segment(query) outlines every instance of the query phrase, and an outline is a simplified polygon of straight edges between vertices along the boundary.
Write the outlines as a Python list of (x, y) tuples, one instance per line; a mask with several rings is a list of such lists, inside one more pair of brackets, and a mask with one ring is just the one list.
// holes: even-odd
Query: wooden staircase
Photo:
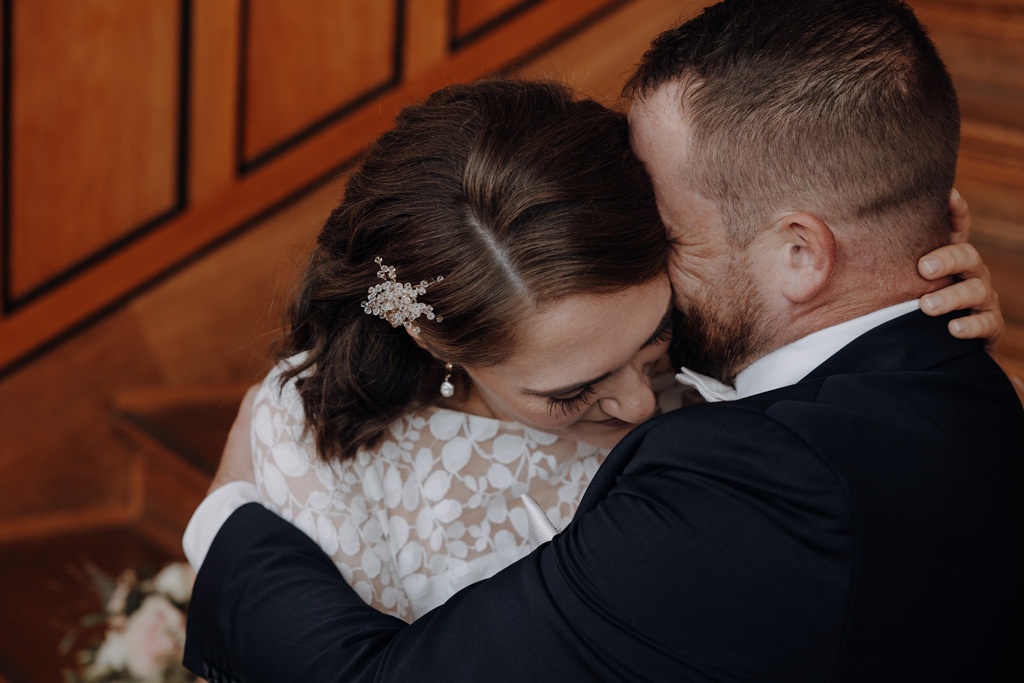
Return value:
[[(39, 683), (62, 680), (62, 670), (75, 667), (75, 650), (62, 654), (59, 645), (80, 623), (83, 615), (102, 613), (103, 604), (87, 569), (91, 567), (112, 578), (130, 567), (144, 573), (157, 571), (168, 562), (184, 560), (179, 540), (190, 515), (205, 493), (220, 456), (220, 452), (246, 385), (195, 389), (153, 389), (128, 392), (117, 399), (114, 421), (117, 429), (136, 442), (143, 453), (144, 466), (139, 471), (139, 499), (119, 521), (91, 525), (82, 530), (34, 536), (0, 545), (0, 585), (5, 586), (3, 616), (0, 622), (0, 683)], [(79, 639), (82, 647), (103, 637), (100, 629), (83, 630)]]

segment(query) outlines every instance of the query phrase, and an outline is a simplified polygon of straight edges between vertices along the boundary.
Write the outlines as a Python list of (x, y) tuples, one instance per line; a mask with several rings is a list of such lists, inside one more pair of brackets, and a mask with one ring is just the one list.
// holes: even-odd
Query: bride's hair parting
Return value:
[[(379, 137), (347, 184), (345, 196), (326, 221), (307, 266), (290, 313), (291, 325), (281, 358), (304, 352), (303, 361), (282, 375), (282, 383), (294, 379), (321, 459), (344, 459), (378, 442), (390, 424), (407, 412), (437, 402), (446, 360), (460, 365), (487, 366), (503, 362), (515, 349), (518, 331), (539, 308), (572, 295), (616, 292), (649, 282), (665, 272), (668, 247), (648, 177), (630, 149), (626, 118), (555, 83), (492, 79), (442, 89), (398, 114), (395, 128)], [(403, 325), (395, 326), (362, 310), (370, 288), (379, 282), (377, 258), (395, 268), (400, 282), (432, 282), (418, 298), (444, 320), (418, 319), (420, 347)], [(455, 383), (465, 392), (465, 378)]]

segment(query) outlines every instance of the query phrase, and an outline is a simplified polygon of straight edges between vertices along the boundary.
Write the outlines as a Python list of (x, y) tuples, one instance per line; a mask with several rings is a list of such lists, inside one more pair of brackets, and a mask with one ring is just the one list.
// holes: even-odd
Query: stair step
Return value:
[[(132, 526), (116, 526), (0, 544), (0, 585), (4, 586), (4, 613), (0, 623), (0, 683), (52, 683), (63, 680), (62, 670), (76, 666), (75, 649), (62, 656), (58, 650), (61, 642), (78, 624), (84, 615), (102, 613), (103, 605), (86, 568), (91, 565), (113, 579), (130, 567), (139, 571), (156, 571), (168, 562), (182, 559), (180, 553), (176, 556), (154, 543), (140, 530)], [(101, 638), (101, 632), (83, 634)], [(86, 639), (81, 646), (98, 642)]]

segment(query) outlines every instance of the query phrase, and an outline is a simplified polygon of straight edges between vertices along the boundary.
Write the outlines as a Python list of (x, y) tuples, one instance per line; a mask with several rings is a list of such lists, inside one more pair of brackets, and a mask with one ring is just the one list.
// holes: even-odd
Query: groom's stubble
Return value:
[(693, 294), (687, 313), (677, 311), (674, 319), (673, 336), (669, 353), (674, 368), (682, 366), (730, 384), (734, 382), (737, 373), (759, 357), (772, 350), (773, 335), (769, 332), (776, 327), (777, 321), (769, 320), (769, 312), (751, 269), (749, 255), (742, 249), (730, 261), (726, 269), (715, 281), (702, 284)]

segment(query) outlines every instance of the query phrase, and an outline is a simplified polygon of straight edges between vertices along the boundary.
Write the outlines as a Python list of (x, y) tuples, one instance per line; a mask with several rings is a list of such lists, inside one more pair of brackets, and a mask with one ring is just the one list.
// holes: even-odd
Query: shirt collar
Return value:
[(676, 377), (680, 383), (696, 388), (707, 402), (740, 399), (796, 383), (857, 337), (880, 325), (917, 309), (919, 305), (917, 299), (878, 310), (868, 314), (815, 332), (785, 346), (757, 360), (738, 374), (735, 389), (716, 380), (682, 367)]

